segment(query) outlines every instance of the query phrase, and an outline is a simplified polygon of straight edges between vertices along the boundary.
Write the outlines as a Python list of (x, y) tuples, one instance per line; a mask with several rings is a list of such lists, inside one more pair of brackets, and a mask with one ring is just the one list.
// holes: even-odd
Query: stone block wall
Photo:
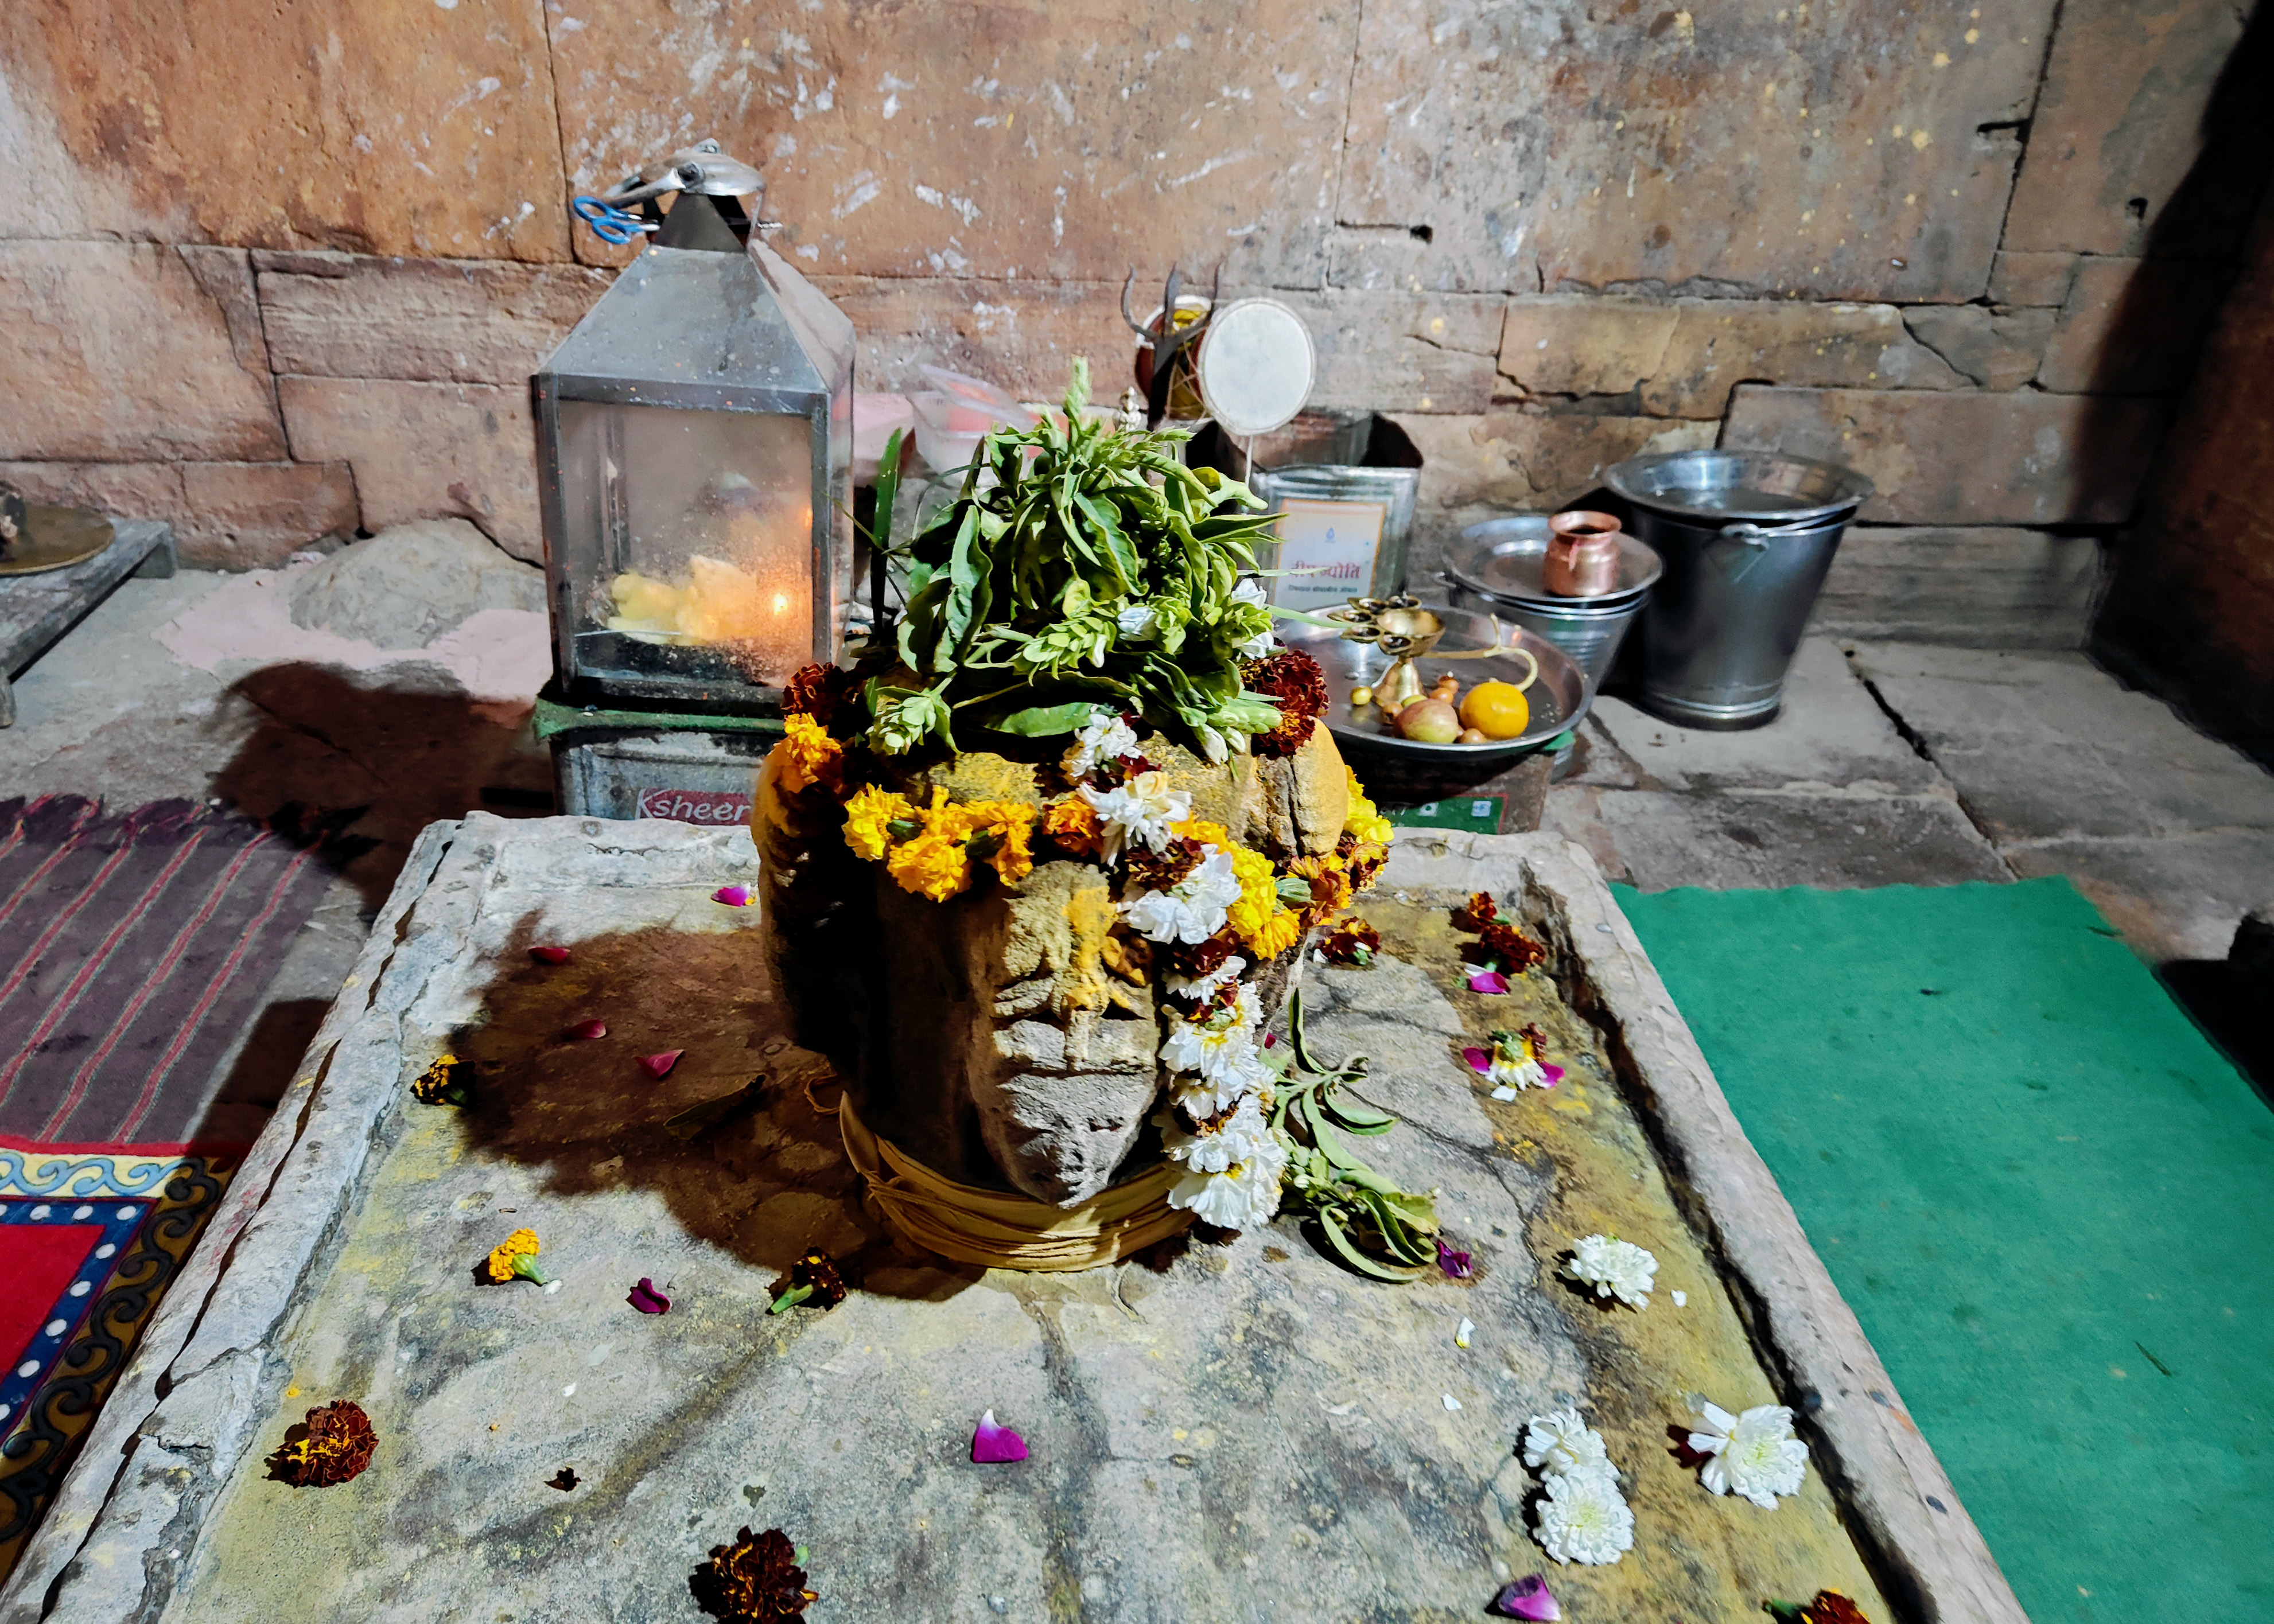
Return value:
[(1390, 411), (1429, 457), (1416, 563), (1472, 517), (1566, 503), (1634, 452), (1718, 444), (1778, 446), (1854, 462), (1879, 486), (1827, 592), (1823, 623), (1841, 631), (2073, 646), (2090, 617), (2107, 541), (2127, 520), (2236, 253), (2265, 158), (2210, 117), (2243, 25), (2225, 0), (1743, 0), (1698, 11), (1632, 0), (1193, 0), (761, 4), (746, 0), (417, 0), (404, 6), (209, 4), (192, 21), (71, 0), (0, 7), (0, 147), (20, 199), (0, 222), (0, 470), (37, 491), (177, 519), (192, 560), (237, 568), (273, 561), (314, 536), (427, 515), (464, 515), (521, 557), (538, 550), (525, 375), (627, 257), (574, 229), (566, 199), (704, 134), (766, 170), (777, 244), (842, 304), (861, 331), (862, 386), (897, 387), (927, 360), (987, 374), (1030, 398), (1055, 394), (1077, 352), (1116, 390), (1131, 342), (1117, 306), (1133, 266), (1142, 313), (1171, 264), (1231, 295), (1270, 291), (1302, 310), (1319, 341), (1321, 401)]

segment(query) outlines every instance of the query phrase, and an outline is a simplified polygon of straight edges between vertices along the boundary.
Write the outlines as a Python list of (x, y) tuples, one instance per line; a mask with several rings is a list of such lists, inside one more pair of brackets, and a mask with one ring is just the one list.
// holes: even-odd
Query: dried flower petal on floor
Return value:
[(1015, 1430), (998, 1425), (990, 1408), (983, 1416), (975, 1429), (970, 1458), (976, 1463), (1003, 1463), (1028, 1459), (1029, 1449), (1022, 1438)]
[(306, 1412), (304, 1437), (283, 1443), (269, 1462), (275, 1472), (297, 1486), (326, 1486), (346, 1482), (366, 1470), (375, 1448), (377, 1436), (366, 1413), (352, 1401), (340, 1400)]
[(774, 1299), (768, 1312), (777, 1315), (808, 1300), (825, 1311), (842, 1302), (847, 1292), (833, 1259), (820, 1250), (810, 1250), (793, 1266), (790, 1274), (791, 1284)]
[(546, 1480), (546, 1486), (565, 1492), (572, 1491), (578, 1486), (581, 1480), (571, 1468), (564, 1467), (553, 1477)]
[(1438, 1267), (1449, 1279), (1465, 1280), (1471, 1278), (1474, 1272), (1473, 1252), (1466, 1251), (1457, 1251), (1449, 1246), (1442, 1237), (1435, 1237)]
[(488, 1254), (486, 1267), (489, 1279), (495, 1283), (506, 1283), (517, 1277), (550, 1286), (553, 1278), (543, 1271), (534, 1259), (542, 1246), (535, 1232), (528, 1228), (516, 1230)]
[(748, 887), (737, 884), (722, 887), (713, 892), (712, 899), (726, 906), (738, 908), (749, 906), (751, 900), (751, 893)]
[(1467, 985), (1472, 991), (1487, 995), (1501, 995), (1509, 992), (1510, 985), (1505, 976), (1497, 970), (1479, 970), (1471, 974), (1467, 979)]
[(1784, 1601), (1771, 1600), (1764, 1603), (1764, 1610), (1782, 1624), (1871, 1624), (1868, 1618), (1856, 1603), (1840, 1592), (1826, 1590), (1819, 1590), (1812, 1601), (1804, 1605)]
[(1333, 926), (1321, 944), (1320, 951), (1329, 963), (1362, 966), (1368, 965), (1381, 946), (1380, 933), (1373, 925), (1352, 914), (1343, 918)]
[(572, 1040), (584, 1041), (594, 1040), (606, 1036), (608, 1029), (604, 1020), (597, 1019), (591, 1019), (576, 1024), (568, 1029), (566, 1035)]
[(567, 962), (570, 957), (570, 950), (567, 947), (553, 945), (531, 946), (528, 952), (532, 959), (549, 965), (558, 965)]
[(627, 1301), (638, 1312), (647, 1314), (659, 1314), (668, 1312), (671, 1306), (671, 1299), (654, 1289), (649, 1277), (642, 1277), (628, 1296)]
[(1506, 1617), (1531, 1620), (1559, 1620), (1563, 1615), (1543, 1575), (1534, 1575), (1515, 1581), (1505, 1587), (1493, 1603), (1495, 1609)]
[(704, 1613), (733, 1624), (770, 1624), (773, 1621), (802, 1618), (807, 1606), (818, 1594), (807, 1587), (807, 1575), (799, 1563), (799, 1553), (781, 1530), (772, 1529), (755, 1537), (746, 1525), (733, 1544), (713, 1547), (710, 1560), (690, 1576), (689, 1588)]
[(640, 1064), (654, 1079), (660, 1079), (667, 1076), (685, 1052), (683, 1049), (673, 1049), (640, 1057)]
[(423, 1103), (465, 1106), (471, 1102), (477, 1074), (473, 1064), (445, 1053), (430, 1064), (411, 1086), (414, 1097)]

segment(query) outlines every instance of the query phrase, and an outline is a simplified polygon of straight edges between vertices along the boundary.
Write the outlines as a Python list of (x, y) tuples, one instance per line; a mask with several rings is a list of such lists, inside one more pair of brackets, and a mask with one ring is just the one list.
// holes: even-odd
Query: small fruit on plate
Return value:
[(1516, 739), (1525, 732), (1530, 722), (1529, 704), (1523, 691), (1511, 684), (1495, 680), (1478, 684), (1464, 697), (1458, 719), (1466, 726), (1477, 730), (1489, 740)]
[(1373, 703), (1374, 693), (1370, 687), (1360, 686), (1352, 689), (1350, 695), (1350, 703), (1353, 708), (1361, 708)]
[(1474, 727), (1466, 728), (1459, 734), (1457, 741), (1464, 744), (1480, 744), (1489, 742), (1486, 734)]
[(1442, 744), (1455, 742), (1461, 731), (1460, 721), (1450, 704), (1442, 699), (1422, 698), (1403, 708), (1398, 714), (1398, 728), (1405, 738), (1415, 741)]

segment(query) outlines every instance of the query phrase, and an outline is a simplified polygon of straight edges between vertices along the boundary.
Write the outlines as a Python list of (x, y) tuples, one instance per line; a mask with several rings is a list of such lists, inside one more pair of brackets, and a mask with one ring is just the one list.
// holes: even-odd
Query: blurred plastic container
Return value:
[(911, 395), (918, 455), (935, 471), (946, 472), (968, 465), (975, 456), (980, 440), (998, 425), (1025, 426), (1032, 415), (1007, 393), (985, 380), (926, 365), (918, 370), (933, 388)]
[(885, 441), (894, 431), (911, 432), (915, 425), (915, 410), (906, 396), (895, 394), (856, 393), (853, 402), (854, 448), (851, 478), (854, 485), (873, 485), (878, 475)]

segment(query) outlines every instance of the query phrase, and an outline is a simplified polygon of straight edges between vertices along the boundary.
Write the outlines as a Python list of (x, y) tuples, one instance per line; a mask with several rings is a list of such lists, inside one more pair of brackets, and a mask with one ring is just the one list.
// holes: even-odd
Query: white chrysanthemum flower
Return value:
[(1061, 756), (1061, 769), (1070, 779), (1080, 781), (1104, 763), (1140, 753), (1139, 736), (1118, 714), (1100, 710), (1093, 714), (1093, 719), (1075, 734), (1075, 741)]
[(1495, 1033), (1482, 1074), (1498, 1087), (1512, 1090), (1549, 1086), (1543, 1064), (1532, 1051), (1530, 1041), (1521, 1034)]
[(1144, 639), (1153, 631), (1156, 623), (1156, 611), (1150, 604), (1139, 603), (1121, 609), (1116, 613), (1117, 633), (1121, 641), (1131, 642)]
[(1804, 1477), (1807, 1446), (1793, 1435), (1791, 1410), (1782, 1406), (1757, 1406), (1736, 1416), (1707, 1402), (1699, 1412), (1708, 1429), (1690, 1432), (1687, 1442), (1692, 1450), (1710, 1456), (1701, 1470), (1701, 1481), (1715, 1495), (1734, 1492), (1766, 1509), (1774, 1509), (1780, 1497), (1797, 1493)]
[(1118, 907), (1133, 929), (1154, 942), (1194, 944), (1206, 941), (1224, 927), (1230, 906), (1239, 898), (1242, 891), (1231, 856), (1211, 845), (1203, 848), (1206, 854), (1196, 868), (1170, 891), (1148, 891)]
[(1566, 1408), (1531, 1417), (1523, 1441), (1523, 1460), (1527, 1466), (1549, 1475), (1608, 1465), (1607, 1449), (1600, 1434), (1586, 1425), (1576, 1410)]
[(1537, 1540), (1547, 1555), (1558, 1561), (1604, 1566), (1616, 1561), (1633, 1545), (1634, 1517), (1608, 1470), (1554, 1473), (1546, 1478), (1546, 1496), (1538, 1505)]
[(1655, 1256), (1641, 1247), (1597, 1233), (1580, 1239), (1575, 1246), (1574, 1257), (1564, 1271), (1569, 1277), (1593, 1286), (1598, 1297), (1613, 1297), (1638, 1308), (1647, 1306), (1657, 1266)]
[(1261, 1063), (1251, 1028), (1241, 1021), (1219, 1017), (1216, 1020), (1178, 1022), (1162, 1045), (1159, 1058), (1171, 1073), (1196, 1073), (1209, 1081), (1220, 1084), (1255, 1076)]
[(1187, 1132), (1176, 1123), (1172, 1113), (1163, 1118), (1164, 1142), (1169, 1158), (1196, 1172), (1221, 1173), (1236, 1165), (1268, 1159), (1277, 1151), (1276, 1143), (1263, 1116), (1259, 1096), (1250, 1094), (1241, 1099), (1235, 1109), (1197, 1132)]
[(1163, 979), (1166, 990), (1171, 995), (1201, 1003), (1208, 1002), (1224, 986), (1236, 980), (1246, 966), (1246, 960), (1239, 955), (1229, 956), (1216, 970), (1201, 977), (1189, 978), (1171, 973)]
[(1247, 1229), (1269, 1222), (1278, 1208), (1286, 1156), (1275, 1139), (1267, 1138), (1267, 1145), (1253, 1158), (1215, 1173), (1188, 1172), (1170, 1190), (1167, 1199), (1172, 1207), (1191, 1211), (1203, 1222), (1228, 1229)]
[(1267, 1091), (1280, 1079), (1261, 1057), (1261, 1051), (1250, 1044), (1243, 1051), (1234, 1049), (1216, 1068), (1215, 1076), (1191, 1074), (1177, 1077), (1171, 1086), (1171, 1101), (1195, 1121), (1209, 1119), (1230, 1109), (1244, 1099)]
[(1156, 770), (1140, 773), (1125, 784), (1103, 792), (1086, 785), (1080, 791), (1095, 810), (1101, 824), (1103, 855), (1108, 864), (1115, 861), (1126, 845), (1134, 842), (1158, 852), (1171, 838), (1171, 826), (1190, 816), (1191, 797), (1187, 792), (1170, 788), (1166, 773)]

